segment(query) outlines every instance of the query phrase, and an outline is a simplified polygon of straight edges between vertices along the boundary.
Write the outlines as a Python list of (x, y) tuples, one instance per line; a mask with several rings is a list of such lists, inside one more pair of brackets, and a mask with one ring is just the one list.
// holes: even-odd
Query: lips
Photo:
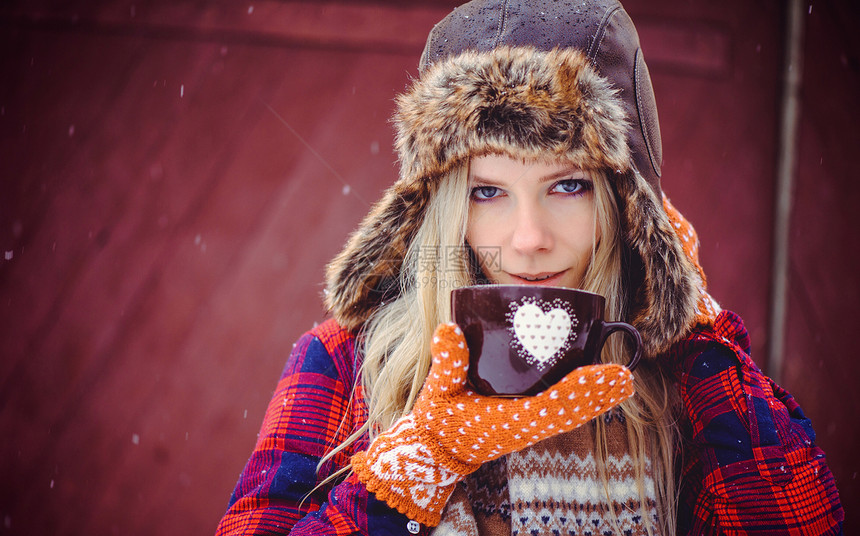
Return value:
[(518, 282), (525, 284), (544, 285), (551, 284), (559, 279), (566, 271), (561, 272), (545, 272), (533, 274), (526, 273), (514, 274), (509, 274)]

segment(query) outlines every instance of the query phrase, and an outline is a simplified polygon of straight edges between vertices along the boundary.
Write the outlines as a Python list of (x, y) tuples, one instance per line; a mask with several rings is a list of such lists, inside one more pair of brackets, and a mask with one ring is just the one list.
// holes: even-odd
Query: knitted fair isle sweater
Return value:
[(648, 498), (642, 509), (632, 460), (627, 450), (627, 434), (622, 412), (615, 409), (600, 417), (607, 429), (608, 455), (606, 462), (607, 484), (604, 488), (593, 452), (596, 425), (594, 421), (566, 434), (554, 437), (485, 465), (461, 484), (449, 500), (442, 521), (433, 536), (474, 536), (490, 534), (569, 536), (582, 535), (624, 534), (630, 536), (645, 536), (647, 532), (643, 511), (649, 516), (652, 527), (658, 527), (654, 486), (647, 460), (644, 495)]

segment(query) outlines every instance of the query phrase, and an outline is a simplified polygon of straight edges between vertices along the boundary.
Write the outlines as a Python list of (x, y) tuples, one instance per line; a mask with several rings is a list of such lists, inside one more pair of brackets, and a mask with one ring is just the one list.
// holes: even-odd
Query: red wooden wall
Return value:
[[(324, 314), (320, 305), (324, 266), (396, 173), (389, 120), (394, 95), (409, 82), (428, 29), (451, 8), (451, 2), (167, 2), (18, 1), (0, 6), (0, 374), (0, 534), (138, 534), (211, 533), (250, 451), (266, 404), (292, 342)], [(778, 1), (630, 0), (625, 4), (639, 27), (657, 93), (665, 150), (663, 188), (699, 231), (713, 293), (723, 305), (743, 314), (754, 339), (754, 358), (766, 366), (785, 7)], [(860, 205), (856, 153), (860, 143), (860, 49), (857, 8), (848, 0), (807, 5), (798, 158), (792, 218), (788, 323), (782, 380), (812, 418), (835, 473), (848, 514), (847, 534), (859, 526), (850, 516), (859, 504), (855, 389), (860, 376), (853, 362), (860, 244), (852, 217)]]

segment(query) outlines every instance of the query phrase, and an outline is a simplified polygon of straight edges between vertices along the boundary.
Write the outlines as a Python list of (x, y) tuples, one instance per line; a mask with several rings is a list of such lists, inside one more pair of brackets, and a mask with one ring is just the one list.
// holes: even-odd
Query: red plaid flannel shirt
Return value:
[[(821, 450), (815, 446), (813, 429), (792, 397), (764, 376), (749, 357), (749, 339), (739, 317), (723, 311), (712, 329), (698, 329), (673, 349), (669, 358), (678, 363), (680, 388), (685, 410), (681, 420), (684, 442), (679, 513), (679, 534), (720, 534), (743, 535), (786, 534), (840, 534), (843, 513), (833, 479)], [(408, 519), (371, 495), (353, 476), (337, 485), (314, 489), (323, 479), (348, 464), (351, 454), (367, 447), (366, 438), (358, 441), (345, 451), (331, 458), (317, 475), (315, 467), (323, 454), (346, 438), (368, 418), (360, 388), (354, 390), (357, 368), (353, 337), (330, 320), (304, 335), (294, 347), (267, 411), (257, 443), (231, 497), (229, 507), (218, 528), (218, 535), (239, 534), (345, 535), (349, 534), (408, 535), (416, 528)], [(419, 527), (421, 535), (429, 532), (428, 527)]]
[[(335, 486), (315, 487), (325, 479), (347, 465), (352, 454), (368, 447), (367, 438), (362, 438), (327, 461), (317, 474), (316, 467), (323, 455), (346, 439), (367, 420), (367, 410), (360, 387), (354, 388), (359, 364), (356, 360), (354, 337), (330, 320), (303, 335), (293, 348), (265, 415), (255, 448), (242, 473), (231, 497), (229, 508), (216, 530), (218, 535), (283, 534), (323, 536), (357, 534), (409, 534), (410, 520), (374, 497), (352, 476)], [(421, 534), (429, 531), (421, 527)]]
[(765, 534), (808, 535), (841, 534), (844, 516), (834, 479), (826, 463), (824, 452), (814, 444), (815, 435), (810, 423), (793, 397), (763, 374), (750, 357), (749, 337), (740, 318), (725, 310), (717, 318), (713, 328), (699, 328), (673, 349), (669, 358), (679, 365), (679, 384), (684, 410), (681, 424), (683, 465), (678, 523), (680, 534), (711, 535), (761, 535)]

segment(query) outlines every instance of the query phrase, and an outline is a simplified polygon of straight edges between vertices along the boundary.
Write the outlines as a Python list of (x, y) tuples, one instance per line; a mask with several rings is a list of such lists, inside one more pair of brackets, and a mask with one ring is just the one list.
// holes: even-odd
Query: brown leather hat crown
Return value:
[(631, 19), (617, 0), (601, 0), (584, 2), (580, 5), (552, 0), (475, 0), (457, 8), (435, 26), (429, 36), (420, 64), (422, 71), (441, 60), (468, 50), (485, 51), (507, 46), (527, 46), (546, 51), (558, 48), (572, 48), (582, 51), (601, 75), (616, 89), (630, 125), (627, 137), (634, 165), (659, 195), (662, 160), (662, 147), (657, 109), (650, 77), (641, 49), (637, 32)]

